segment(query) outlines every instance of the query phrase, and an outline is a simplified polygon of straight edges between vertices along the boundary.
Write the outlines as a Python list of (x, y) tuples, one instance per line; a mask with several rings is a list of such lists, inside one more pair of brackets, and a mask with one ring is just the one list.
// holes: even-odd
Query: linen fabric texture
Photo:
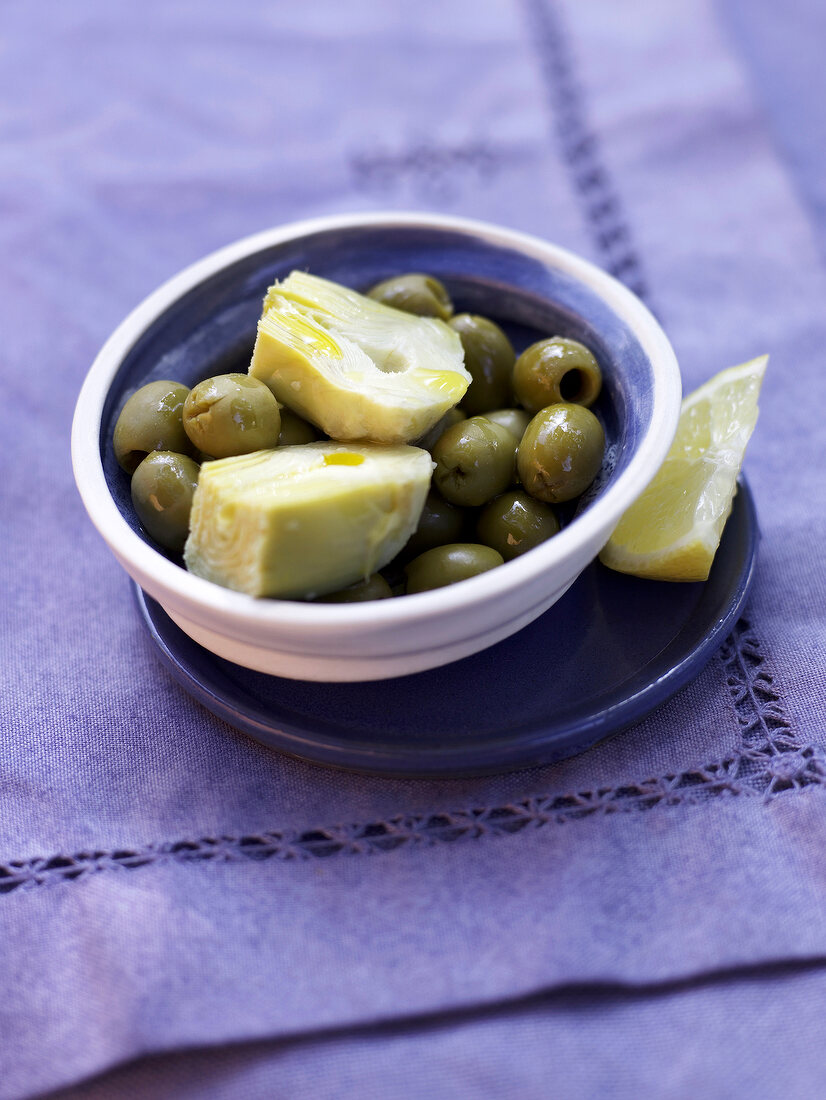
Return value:
[[(819, 55), (825, 20), (817, 5), (796, 0), (783, 23), (767, 1), (615, 5), (606, 0), (398, 5), (322, 0), (311, 9), (255, 1), (123, 5), (49, 0), (6, 8), (0, 155), (3, 476), (0, 480), (2, 656), (0, 806), (0, 1097), (232, 1097), (721, 1096), (817, 1096), (825, 1069), (820, 1038), (826, 957), (824, 696), (826, 481), (822, 475), (826, 275), (821, 96), (804, 101), (800, 87), (824, 87)], [(687, 392), (724, 367), (770, 352), (759, 421), (745, 464), (763, 529), (757, 579), (743, 619), (701, 676), (643, 722), (577, 758), (549, 767), (493, 777), (431, 781), (372, 778), (333, 772), (266, 750), (192, 702), (162, 666), (133, 608), (127, 579), (86, 517), (71, 478), (68, 435), (75, 397), (96, 350), (125, 314), (167, 276), (231, 239), (300, 217), (379, 208), (437, 210), (491, 221), (548, 238), (613, 271), (653, 307), (677, 351)]]

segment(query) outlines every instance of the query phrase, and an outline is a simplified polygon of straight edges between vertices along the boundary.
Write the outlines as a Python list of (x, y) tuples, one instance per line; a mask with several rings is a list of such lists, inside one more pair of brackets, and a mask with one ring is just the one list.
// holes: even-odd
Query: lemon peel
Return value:
[(734, 497), (745, 450), (758, 418), (758, 397), (769, 356), (765, 355), (717, 373), (683, 400), (677, 431), (665, 461), (645, 491), (625, 512), (598, 559), (611, 569), (643, 578), (686, 582), (707, 580)]

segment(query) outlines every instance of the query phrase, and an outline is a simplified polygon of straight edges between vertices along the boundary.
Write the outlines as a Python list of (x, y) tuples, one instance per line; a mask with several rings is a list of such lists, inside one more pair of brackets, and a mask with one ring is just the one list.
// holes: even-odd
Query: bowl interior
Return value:
[(557, 334), (580, 340), (592, 350), (604, 371), (604, 389), (594, 409), (605, 427), (607, 460), (601, 474), (578, 508), (588, 507), (628, 465), (650, 423), (653, 405), (652, 365), (634, 332), (593, 289), (561, 268), (482, 236), (440, 227), (366, 225), (324, 229), (259, 250), (227, 266), (189, 289), (149, 325), (124, 357), (109, 388), (101, 421), (99, 445), (107, 485), (124, 520), (139, 536), (169, 558), (141, 529), (131, 505), (129, 480), (116, 463), (111, 440), (118, 414), (131, 393), (149, 381), (168, 378), (190, 386), (210, 375), (248, 369), (263, 297), (269, 284), (299, 268), (363, 291), (381, 279), (401, 272), (418, 271), (433, 274), (445, 283), (458, 310), (486, 315), (505, 327), (518, 352), (536, 339)]

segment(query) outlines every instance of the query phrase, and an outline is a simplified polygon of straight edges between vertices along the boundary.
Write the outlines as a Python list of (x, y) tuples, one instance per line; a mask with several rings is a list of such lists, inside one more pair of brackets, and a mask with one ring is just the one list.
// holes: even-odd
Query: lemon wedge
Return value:
[(769, 356), (763, 356), (718, 373), (683, 400), (676, 436), (666, 459), (648, 487), (622, 517), (613, 534), (599, 556), (601, 562), (612, 569), (635, 576), (668, 581), (702, 581), (707, 579), (736, 491), (736, 481), (758, 414), (758, 396)]

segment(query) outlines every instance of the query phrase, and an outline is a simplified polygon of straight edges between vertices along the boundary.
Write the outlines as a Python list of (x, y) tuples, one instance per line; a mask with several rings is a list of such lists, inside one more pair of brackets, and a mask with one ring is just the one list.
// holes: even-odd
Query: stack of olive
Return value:
[[(400, 556), (382, 574), (323, 598), (325, 602), (354, 602), (434, 589), (471, 577), (519, 556), (558, 532), (561, 524), (553, 506), (574, 500), (590, 486), (600, 468), (604, 449), (604, 430), (590, 409), (602, 386), (601, 371), (592, 353), (581, 343), (557, 336), (538, 341), (517, 356), (506, 334), (492, 320), (466, 313), (456, 314), (445, 286), (430, 276), (411, 274), (388, 279), (367, 292), (369, 297), (410, 313), (440, 318), (458, 333), (472, 380), (460, 406), (451, 410), (417, 445), (430, 451), (435, 463), (433, 482), (416, 530)], [(314, 426), (280, 405), (265, 384), (247, 374), (226, 374), (205, 379), (192, 389), (170, 380), (148, 383), (128, 399), (116, 424), (113, 441), (117, 462), (131, 477), (131, 496), (138, 519), (153, 539), (172, 552), (181, 553), (188, 534), (189, 516), (201, 461), (243, 454), (270, 447), (308, 443), (320, 437)]]
[[(473, 378), (462, 402), (417, 444), (429, 450), (436, 464), (433, 482), (417, 529), (401, 556), (407, 594), (437, 588), (476, 575), (530, 550), (559, 531), (560, 521), (554, 506), (574, 500), (590, 486), (602, 465), (605, 440), (602, 426), (590, 409), (600, 393), (603, 376), (593, 354), (581, 342), (557, 336), (535, 342), (517, 357), (506, 333), (490, 319), (466, 313), (455, 314), (446, 287), (429, 275), (407, 275), (389, 279), (368, 291), (368, 296), (408, 312), (440, 318), (457, 332), (463, 345), (465, 366)], [(351, 589), (354, 598), (377, 598), (360, 595), (361, 587)]]

